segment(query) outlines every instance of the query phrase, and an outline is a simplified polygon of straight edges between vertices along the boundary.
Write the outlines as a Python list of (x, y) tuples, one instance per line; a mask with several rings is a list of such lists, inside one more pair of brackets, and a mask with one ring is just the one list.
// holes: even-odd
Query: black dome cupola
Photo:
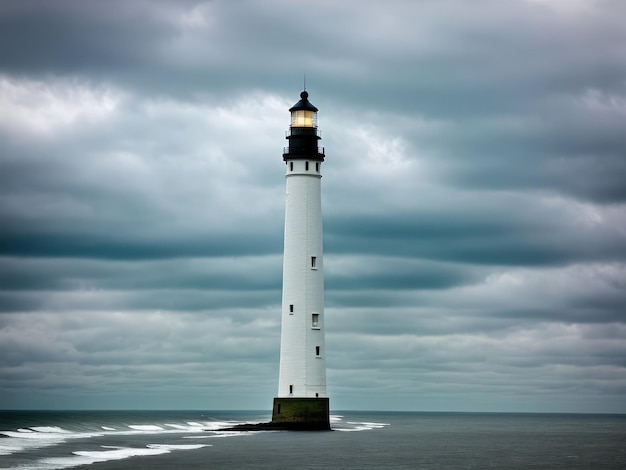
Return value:
[(289, 146), (284, 149), (283, 158), (285, 161), (289, 159), (303, 159), (319, 161), (324, 161), (324, 148), (318, 148), (318, 142), (321, 138), (320, 134), (317, 128), (317, 114), (318, 108), (308, 101), (308, 91), (302, 91), (300, 95), (300, 100), (292, 107), (289, 110), (291, 114), (291, 125), (286, 137), (289, 141)]

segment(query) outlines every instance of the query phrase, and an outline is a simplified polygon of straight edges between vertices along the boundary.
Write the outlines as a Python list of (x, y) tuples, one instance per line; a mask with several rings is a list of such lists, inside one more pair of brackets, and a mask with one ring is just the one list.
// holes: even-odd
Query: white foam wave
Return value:
[(167, 423), (163, 425), (177, 430), (182, 431), (197, 432), (201, 432), (209, 428), (208, 426), (200, 423), (188, 423), (184, 425), (180, 424)]
[(165, 430), (160, 426), (154, 425), (129, 425), (128, 427), (131, 429), (139, 431), (152, 432), (157, 431), (161, 431)]
[(19, 430), (17, 431), (3, 431), (0, 433), (8, 437), (27, 440), (45, 440), (49, 439), (54, 440), (63, 440), (65, 436), (60, 435), (57, 433), (48, 433), (36, 432), (25, 430)]
[(367, 422), (348, 422), (348, 424), (353, 424), (371, 427), (374, 428), (382, 428), (391, 424), (387, 423)]
[(159, 444), (150, 444), (146, 447), (151, 448), (159, 449), (176, 450), (194, 450), (212, 445), (198, 444), (181, 444), (177, 445)]
[(149, 456), (165, 454), (169, 453), (173, 451), (197, 449), (208, 446), (203, 444), (185, 445), (150, 444), (143, 448), (137, 448), (106, 446), (101, 447), (108, 450), (96, 451), (74, 451), (72, 456), (48, 458), (42, 459), (32, 466), (26, 467), (20, 467), (20, 470), (40, 469), (51, 470), (59, 470), (109, 461), (120, 460), (138, 456)]
[(116, 448), (111, 450), (99, 451), (74, 451), (73, 454), (77, 456), (87, 457), (93, 461), (92, 463), (98, 461), (119, 460), (135, 456), (157, 455), (171, 452), (167, 449), (163, 448), (148, 448)]
[(389, 423), (371, 423), (367, 421), (348, 421), (348, 423), (353, 424), (362, 424), (366, 426), (373, 426), (381, 428), (387, 426), (389, 426)]
[(184, 433), (197, 434), (207, 432), (207, 434), (198, 437), (223, 437), (247, 434), (234, 432), (223, 432), (219, 430), (242, 423), (238, 421), (217, 421), (197, 422), (191, 421), (182, 424), (170, 423), (138, 424), (128, 425), (121, 427), (100, 426), (97, 430), (91, 432), (79, 431), (81, 432), (69, 431), (58, 426), (34, 426), (30, 428), (22, 428), (15, 430), (0, 431), (0, 436), (6, 436), (6, 439), (0, 439), (0, 455), (8, 455), (33, 449), (58, 445), (68, 440), (75, 439), (97, 437), (107, 435), (160, 434), (169, 433)]
[[(188, 426), (176, 424), (169, 424), (167, 423), (163, 425), (178, 430), (185, 430), (185, 431), (190, 429), (190, 427)], [(201, 430), (201, 428), (198, 429)]]
[(0, 439), (0, 455), (8, 455), (28, 449), (32, 449), (54, 445), (65, 440), (60, 435), (51, 435), (43, 433), (38, 433), (29, 429), (19, 429), (16, 431), (2, 431), (0, 433), (9, 439)]
[(67, 434), (71, 432), (66, 430), (65, 430), (57, 426), (37, 426), (35, 427), (31, 427), (30, 429), (36, 432), (45, 433), (52, 433)]
[(84, 438), (95, 437), (103, 435), (102, 433), (74, 433), (55, 426), (43, 427), (21, 428), (16, 431), (1, 431), (0, 434), (9, 437), (0, 441), (0, 455), (8, 455), (26, 450), (51, 446), (59, 444), (68, 439), (77, 438)]
[(249, 435), (256, 434), (260, 432), (272, 432), (270, 431), (211, 431), (210, 434), (183, 436), (183, 438), (188, 439), (207, 439), (211, 438), (232, 437), (236, 437)]
[(59, 457), (43, 459), (39, 461), (37, 467), (32, 468), (44, 468), (47, 470), (58, 470), (114, 460), (120, 460), (138, 456), (145, 456), (165, 454), (171, 451), (164, 449), (151, 449), (145, 448), (141, 449), (125, 448), (119, 448), (117, 449), (102, 451), (75, 451), (73, 457)]
[(362, 422), (348, 421), (350, 422), (346, 422), (346, 424), (354, 427), (339, 427), (333, 429), (344, 432), (349, 432), (364, 431), (383, 428), (389, 425), (389, 423)]

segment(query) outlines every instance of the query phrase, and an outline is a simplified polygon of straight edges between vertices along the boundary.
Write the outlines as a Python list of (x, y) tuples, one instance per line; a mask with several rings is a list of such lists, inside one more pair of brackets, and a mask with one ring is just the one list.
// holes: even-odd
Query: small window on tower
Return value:
[(312, 269), (316, 269), (317, 267), (317, 258), (314, 256), (312, 256), (311, 259), (311, 267)]
[(316, 349), (316, 356), (320, 356), (320, 346), (316, 346), (315, 349), (316, 347), (315, 351)]
[(312, 328), (317, 329), (315, 328), (319, 329), (319, 314), (317, 313), (313, 313), (312, 316)]
[(292, 394), (293, 394), (293, 386), (294, 388), (293, 384), (290, 384), (289, 387), (289, 393)]
[(309, 161), (306, 161), (305, 164), (305, 171), (309, 171)]
[(294, 171), (293, 170), (294, 165), (293, 162), (290, 162), (290, 171)]
[(316, 172), (319, 172), (319, 162), (316, 162)]
[(294, 312), (294, 306), (295, 305), (291, 304), (289, 306), (289, 312), (292, 313)]

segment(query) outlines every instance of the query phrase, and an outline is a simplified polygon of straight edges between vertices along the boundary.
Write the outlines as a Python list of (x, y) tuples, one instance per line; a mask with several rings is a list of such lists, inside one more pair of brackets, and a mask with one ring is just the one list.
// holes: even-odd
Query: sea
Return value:
[(332, 431), (264, 431), (230, 432), (223, 429), (236, 424), (266, 422), (271, 419), (267, 412), (243, 411), (0, 411), (0, 469), (44, 470), (82, 468), (93, 470), (126, 469), (289, 469), (542, 469), (626, 469), (626, 415), (399, 412), (335, 411), (331, 418)]

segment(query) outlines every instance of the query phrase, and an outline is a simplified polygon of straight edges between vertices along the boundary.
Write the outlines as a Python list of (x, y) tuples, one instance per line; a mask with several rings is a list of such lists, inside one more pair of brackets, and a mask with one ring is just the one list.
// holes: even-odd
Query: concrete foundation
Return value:
[(298, 398), (292, 397), (286, 398), (276, 397), (273, 402), (272, 423), (286, 429), (303, 430), (330, 430), (329, 398)]

